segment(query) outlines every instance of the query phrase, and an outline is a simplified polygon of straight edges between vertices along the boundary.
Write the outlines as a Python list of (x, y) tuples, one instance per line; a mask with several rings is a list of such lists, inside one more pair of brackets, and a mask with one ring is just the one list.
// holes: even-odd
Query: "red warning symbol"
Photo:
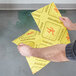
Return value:
[(26, 34), (28, 35), (33, 34), (31, 33), (35, 33), (33, 31), (29, 33)]
[(69, 39), (70, 41), (69, 35), (68, 33), (66, 37), (68, 41)]
[(55, 6), (54, 10), (58, 13), (59, 11)]
[(51, 26), (50, 28), (46, 28), (48, 29), (48, 33), (51, 33), (51, 31), (53, 36), (55, 31)]

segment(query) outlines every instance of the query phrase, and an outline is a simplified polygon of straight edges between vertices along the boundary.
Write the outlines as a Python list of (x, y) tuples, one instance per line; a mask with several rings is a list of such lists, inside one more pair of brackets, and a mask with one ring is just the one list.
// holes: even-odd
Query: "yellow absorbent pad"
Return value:
[[(31, 29), (24, 34), (13, 41), (13, 43), (17, 44), (15, 45), (20, 45), (18, 44), (23, 43), (30, 46), (34, 48), (42, 48), (55, 45), (58, 44), (66, 44), (70, 43), (70, 40), (69, 35), (67, 30), (64, 26), (62, 22), (60, 21), (59, 17), (61, 17), (61, 15), (57, 8), (56, 7), (54, 3), (53, 3), (51, 4), (50, 4), (37, 10), (33, 12), (32, 11), (32, 15), (40, 30), (40, 32), (35, 30)], [(50, 61), (35, 57), (26, 57), (28, 63), (33, 74), (37, 72), (47, 65), (49, 62), (50, 64)]]

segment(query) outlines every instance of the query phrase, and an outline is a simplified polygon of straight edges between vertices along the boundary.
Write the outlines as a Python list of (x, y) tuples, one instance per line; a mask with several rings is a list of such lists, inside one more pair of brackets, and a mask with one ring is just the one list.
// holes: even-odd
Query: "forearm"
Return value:
[(72, 30), (76, 30), (76, 23), (73, 23), (71, 26)]
[[(33, 56), (44, 59), (52, 61), (56, 60), (55, 61), (57, 60), (58, 61), (62, 61), (60, 60), (64, 61), (68, 61), (68, 59), (66, 57), (65, 53), (65, 49), (66, 45), (62, 44), (57, 44), (59, 45), (56, 45), (44, 48), (41, 48), (37, 49), (39, 48), (34, 49), (35, 51), (33, 55)], [(56, 59), (56, 58), (57, 58), (58, 59)]]

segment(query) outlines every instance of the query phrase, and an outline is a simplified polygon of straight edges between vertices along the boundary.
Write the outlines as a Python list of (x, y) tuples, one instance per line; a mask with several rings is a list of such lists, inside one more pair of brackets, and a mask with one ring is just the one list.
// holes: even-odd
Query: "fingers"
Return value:
[(19, 52), (22, 56), (31, 56), (31, 52), (29, 51), (31, 51), (31, 47), (22, 43), (18, 45), (17, 48)]
[(63, 18), (65, 20), (66, 19), (70, 19), (67, 17), (63, 17), (65, 16), (59, 18)]
[(22, 51), (18, 52), (23, 56), (25, 56), (23, 52)]
[(64, 23), (65, 21), (66, 20), (62, 17), (58, 18)]
[(17, 48), (19, 52), (22, 56), (25, 56), (25, 52), (24, 54), (25, 49), (24, 46), (26, 45), (22, 43), (21, 44), (17, 46)]
[(61, 17), (59, 18), (64, 24), (68, 22), (69, 18), (67, 17)]
[(20, 47), (24, 46), (29, 47), (29, 46), (22, 43), (17, 46)]
[(67, 17), (60, 17), (59, 19), (62, 21), (70, 19)]
[(18, 45), (17, 48), (20, 53), (20, 48), (24, 46), (25, 44), (22, 43)]
[(22, 43), (20, 44), (18, 45), (25, 45)]
[[(17, 46), (25, 46), (25, 44), (22, 43)], [(26, 46), (27, 46), (28, 45), (26, 45)]]
[(21, 43), (22, 44), (20, 44), (17, 46), (18, 52), (20, 48), (26, 44)]

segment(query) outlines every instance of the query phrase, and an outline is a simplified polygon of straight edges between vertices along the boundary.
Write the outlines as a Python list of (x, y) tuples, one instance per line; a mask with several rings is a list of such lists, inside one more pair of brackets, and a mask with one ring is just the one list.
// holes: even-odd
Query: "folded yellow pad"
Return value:
[[(34, 48), (42, 48), (58, 44), (66, 44), (70, 43), (70, 40), (69, 35), (67, 30), (64, 26), (62, 22), (60, 21), (59, 17), (61, 17), (61, 15), (57, 8), (56, 7), (54, 3), (53, 3), (51, 4), (50, 4), (37, 10), (33, 12), (32, 11), (32, 15), (40, 30), (40, 32), (35, 30), (33, 30), (31, 29), (24, 34), (13, 41), (13, 43), (17, 44), (15, 45), (20, 45), (18, 44), (23, 43), (30, 46)], [(50, 61), (35, 57), (26, 57), (27, 60), (33, 74), (39, 71), (40, 70), (49, 63), (50, 63)]]

